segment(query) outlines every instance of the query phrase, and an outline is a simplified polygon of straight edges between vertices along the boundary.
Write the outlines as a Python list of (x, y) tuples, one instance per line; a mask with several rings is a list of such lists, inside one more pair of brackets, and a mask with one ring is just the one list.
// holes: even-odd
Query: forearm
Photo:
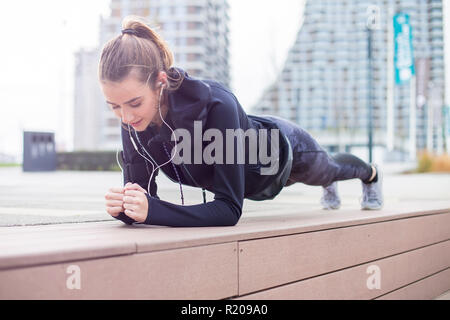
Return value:
[(213, 201), (202, 204), (186, 206), (178, 205), (147, 196), (149, 205), (148, 212), (145, 224), (179, 227), (196, 227), (219, 226), (232, 226), (237, 223), (241, 215), (242, 210), (241, 208), (226, 200), (217, 199)]

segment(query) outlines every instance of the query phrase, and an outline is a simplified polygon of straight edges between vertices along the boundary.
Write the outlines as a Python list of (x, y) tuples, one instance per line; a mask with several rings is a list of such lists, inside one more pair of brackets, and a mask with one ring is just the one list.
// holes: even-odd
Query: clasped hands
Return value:
[(106, 204), (106, 210), (111, 216), (116, 217), (118, 216), (120, 212), (124, 212), (128, 216), (138, 222), (145, 222), (148, 212), (148, 206), (147, 191), (140, 186), (140, 184), (128, 182), (123, 188), (117, 187), (110, 188), (108, 192), (105, 196)]

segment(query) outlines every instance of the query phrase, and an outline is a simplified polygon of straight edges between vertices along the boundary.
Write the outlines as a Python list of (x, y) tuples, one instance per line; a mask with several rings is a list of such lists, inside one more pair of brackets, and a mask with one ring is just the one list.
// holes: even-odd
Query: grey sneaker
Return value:
[(376, 164), (372, 164), (376, 169), (378, 175), (377, 182), (366, 184), (362, 182), (363, 194), (361, 205), (361, 210), (380, 210), (383, 206), (384, 202), (382, 188), (383, 176), (379, 168)]
[(336, 181), (327, 187), (323, 187), (323, 195), (320, 201), (323, 207), (323, 209), (328, 210), (332, 210), (339, 209), (341, 204), (340, 198), (338, 194), (337, 187), (337, 183)]

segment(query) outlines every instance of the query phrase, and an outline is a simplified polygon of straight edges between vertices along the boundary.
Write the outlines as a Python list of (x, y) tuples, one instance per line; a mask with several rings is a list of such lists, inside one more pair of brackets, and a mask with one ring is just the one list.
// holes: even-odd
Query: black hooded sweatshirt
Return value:
[[(194, 164), (194, 151), (190, 152), (192, 156), (191, 164), (187, 163), (176, 165), (172, 162), (165, 165), (156, 171), (150, 183), (150, 194), (146, 194), (148, 201), (148, 214), (144, 224), (185, 227), (212, 226), (234, 226), (241, 217), (244, 197), (257, 200), (271, 199), (279, 193), (285, 182), (279, 182), (286, 152), (279, 152), (279, 169), (275, 174), (261, 175), (260, 169), (269, 165), (261, 165), (259, 154), (257, 164), (250, 164), (247, 156), (244, 164), (239, 164), (236, 160), (238, 147), (234, 148), (234, 164), (227, 164), (225, 143), (226, 129), (242, 129), (244, 132), (250, 128), (257, 129), (277, 129), (275, 123), (263, 117), (247, 115), (232, 92), (220, 83), (212, 80), (202, 80), (191, 77), (182, 69), (177, 68), (184, 76), (181, 86), (177, 90), (168, 92), (169, 110), (164, 120), (174, 129), (185, 128), (194, 138), (194, 121), (201, 121), (202, 133), (211, 128), (220, 130), (223, 136), (223, 164), (205, 164), (202, 156), (201, 164)], [(160, 169), (172, 180), (182, 184), (206, 189), (214, 194), (214, 200), (196, 205), (178, 205), (161, 200), (157, 195), (157, 185), (154, 179)], [(158, 164), (167, 163), (172, 147), (176, 144), (171, 138), (172, 133), (164, 123), (160, 128), (150, 125), (136, 137), (133, 129), (131, 133), (141, 153), (145, 155), (143, 147)], [(137, 183), (146, 190), (152, 167), (137, 153), (130, 139), (129, 132), (122, 127), (124, 186), (128, 182)], [(116, 218), (128, 224), (137, 222), (121, 212)], [(279, 144), (281, 150), (286, 150), (288, 146), (280, 133)], [(248, 139), (244, 139), (245, 154), (248, 155)], [(202, 150), (211, 142), (202, 141)], [(267, 141), (270, 155), (270, 132)], [(169, 154), (164, 149), (164, 143)], [(194, 150), (194, 142), (191, 149)]]

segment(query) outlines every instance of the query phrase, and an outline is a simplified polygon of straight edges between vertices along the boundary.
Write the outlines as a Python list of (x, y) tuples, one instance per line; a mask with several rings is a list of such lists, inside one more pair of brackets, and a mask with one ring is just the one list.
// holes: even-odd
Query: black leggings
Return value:
[(359, 158), (349, 153), (340, 153), (331, 155), (319, 145), (315, 139), (306, 131), (294, 123), (278, 117), (272, 116), (264, 116), (277, 123), (281, 133), (286, 135), (291, 143), (293, 154), (293, 162), (291, 172), (286, 186), (299, 182), (310, 185), (327, 187), (335, 181), (345, 180), (357, 178), (364, 182), (368, 182), (372, 174), (372, 166)]

